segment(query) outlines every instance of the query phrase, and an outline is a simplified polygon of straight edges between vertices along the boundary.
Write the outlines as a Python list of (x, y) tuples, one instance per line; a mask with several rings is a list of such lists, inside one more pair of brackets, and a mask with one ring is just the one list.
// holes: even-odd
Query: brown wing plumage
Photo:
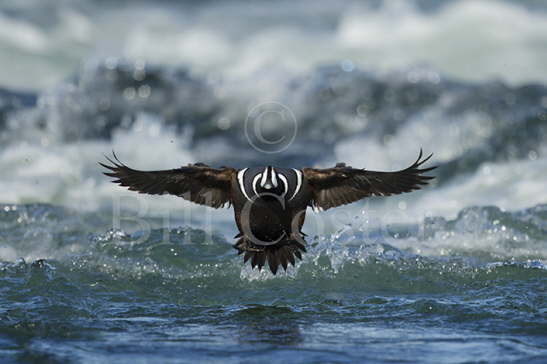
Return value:
[(408, 192), (419, 189), (435, 177), (422, 175), (436, 168), (432, 167), (419, 169), (419, 167), (431, 158), (432, 154), (422, 160), (422, 149), (415, 163), (403, 170), (391, 172), (384, 172), (370, 171), (363, 169), (356, 169), (339, 163), (333, 168), (322, 169), (304, 168), (303, 173), (313, 191), (312, 206), (324, 210), (356, 201), (369, 196), (386, 196)]
[(117, 178), (113, 182), (125, 187), (130, 190), (153, 195), (166, 194), (176, 195), (195, 203), (217, 208), (231, 205), (231, 180), (237, 170), (227, 167), (216, 169), (200, 163), (170, 170), (148, 171), (139, 171), (126, 166), (114, 155), (114, 160), (105, 157), (111, 165), (99, 163), (103, 167), (108, 169), (112, 172), (103, 172), (107, 176)]

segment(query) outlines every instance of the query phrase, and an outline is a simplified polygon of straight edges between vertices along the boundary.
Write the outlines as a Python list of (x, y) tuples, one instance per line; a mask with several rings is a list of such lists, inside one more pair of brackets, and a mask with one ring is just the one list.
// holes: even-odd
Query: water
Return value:
[[(108, 219), (47, 205), (3, 205), (1, 214), (2, 236), (4, 256), (20, 257), (0, 265), (2, 287), (1, 312), (2, 355), (21, 361), (108, 361), (112, 360), (209, 361), (216, 362), (266, 359), (275, 362), (297, 362), (322, 361), (349, 362), (354, 360), (397, 361), (416, 354), (425, 362), (504, 361), (524, 359), (541, 362), (547, 353), (546, 285), (547, 271), (544, 239), (547, 228), (547, 204), (514, 213), (504, 213), (495, 208), (475, 208), (464, 211), (454, 220), (428, 221), (425, 233), (414, 233), (408, 227), (406, 237), (365, 238), (359, 230), (349, 229), (338, 237), (318, 238), (295, 269), (275, 277), (242, 267), (225, 238), (218, 234), (206, 240), (201, 231), (189, 228), (172, 229), (166, 242), (163, 229), (154, 229), (145, 241), (138, 234), (111, 230), (103, 232)], [(477, 229), (476, 215), (482, 227)]]
[[(0, 85), (0, 356), (2, 362), (248, 362), (262, 360), (274, 362), (429, 362), (433, 363), (547, 361), (547, 96), (545, 58), (547, 8), (542, 1), (449, 1), (312, 3), (173, 2), (27, 1), (0, 4)], [(113, 149), (125, 163), (143, 169), (171, 168), (196, 161), (240, 167), (270, 163), (290, 167), (329, 166), (341, 160), (355, 166), (384, 170), (402, 168), (413, 162), (420, 148), (435, 153), (431, 163), (439, 165), (434, 184), (416, 193), (362, 202), (307, 217), (308, 251), (301, 263), (276, 276), (244, 266), (231, 245), (236, 232), (231, 211), (211, 210), (168, 196), (141, 196), (117, 187), (101, 174), (97, 162)], [(252, 125), (255, 114), (273, 109), (275, 118), (259, 125), (267, 140), (283, 139), (282, 153), (265, 153)]]

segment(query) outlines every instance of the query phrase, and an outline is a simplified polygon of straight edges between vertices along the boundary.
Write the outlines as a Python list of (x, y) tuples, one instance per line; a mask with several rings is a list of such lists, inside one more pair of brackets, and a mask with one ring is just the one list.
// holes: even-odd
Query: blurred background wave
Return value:
[[(114, 148), (125, 162), (144, 168), (172, 167), (194, 161), (235, 165), (274, 163), (293, 166), (326, 165), (340, 160), (371, 169), (399, 168), (409, 163), (421, 147), (435, 154), (435, 162), (441, 164), (438, 189), (430, 189), (411, 205), (423, 213), (454, 214), (471, 204), (494, 205), (504, 208), (524, 208), (547, 200), (547, 192), (541, 181), (546, 175), (547, 94), (544, 84), (547, 73), (547, 7), (543, 2), (495, 1), (400, 1), (344, 2), (335, 6), (330, 2), (217, 2), (139, 1), (135, 2), (27, 0), (0, 4), (0, 101), (0, 168), (11, 171), (1, 179), (1, 202), (50, 202), (95, 209), (111, 202), (115, 189), (98, 172), (95, 161)], [(267, 101), (279, 102), (293, 112), (298, 128), (295, 140), (284, 153), (266, 155), (252, 148), (242, 129), (251, 108)], [(270, 140), (283, 132), (274, 119), (264, 131)]]

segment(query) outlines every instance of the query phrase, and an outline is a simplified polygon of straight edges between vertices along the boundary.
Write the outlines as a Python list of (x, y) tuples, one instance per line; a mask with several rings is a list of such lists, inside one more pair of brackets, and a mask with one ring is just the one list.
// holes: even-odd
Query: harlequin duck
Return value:
[(216, 208), (234, 206), (235, 220), (239, 231), (234, 248), (244, 255), (244, 263), (251, 259), (251, 266), (261, 269), (267, 263), (274, 276), (280, 264), (285, 271), (289, 263), (295, 265), (295, 257), (302, 260), (302, 253), (306, 251), (304, 238), (305, 234), (301, 231), (307, 207), (312, 207), (317, 210), (324, 210), (351, 203), (369, 196), (387, 196), (416, 190), (435, 177), (422, 175), (436, 167), (418, 168), (432, 156), (423, 159), (421, 149), (418, 159), (408, 168), (392, 172), (380, 172), (354, 168), (341, 163), (332, 168), (321, 169), (315, 168), (279, 168), (271, 166), (236, 169), (228, 167), (213, 168), (202, 163), (192, 164), (171, 170), (141, 171), (126, 167), (114, 153), (113, 159), (107, 158), (111, 165), (99, 163), (110, 171), (103, 174), (117, 179), (112, 181), (139, 193), (175, 195), (196, 203)]

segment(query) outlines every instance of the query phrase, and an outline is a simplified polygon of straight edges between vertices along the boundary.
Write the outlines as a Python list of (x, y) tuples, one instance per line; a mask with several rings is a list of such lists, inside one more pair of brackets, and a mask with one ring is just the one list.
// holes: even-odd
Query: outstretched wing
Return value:
[(216, 208), (223, 207), (231, 204), (231, 180), (237, 170), (227, 167), (216, 169), (200, 163), (170, 170), (150, 171), (139, 171), (126, 166), (114, 155), (114, 160), (106, 157), (110, 165), (98, 163), (112, 172), (103, 172), (107, 176), (117, 178), (113, 182), (125, 187), (130, 190), (154, 195), (165, 194), (175, 195), (196, 203)]
[(436, 168), (432, 167), (419, 169), (421, 165), (431, 158), (432, 154), (422, 160), (422, 149), (419, 156), (415, 163), (403, 170), (391, 172), (384, 172), (370, 171), (363, 169), (356, 169), (339, 163), (333, 168), (322, 169), (304, 168), (303, 173), (313, 192), (311, 203), (313, 207), (325, 210), (334, 207), (354, 202), (368, 196), (386, 196), (408, 192), (419, 189), (435, 177), (422, 175)]

